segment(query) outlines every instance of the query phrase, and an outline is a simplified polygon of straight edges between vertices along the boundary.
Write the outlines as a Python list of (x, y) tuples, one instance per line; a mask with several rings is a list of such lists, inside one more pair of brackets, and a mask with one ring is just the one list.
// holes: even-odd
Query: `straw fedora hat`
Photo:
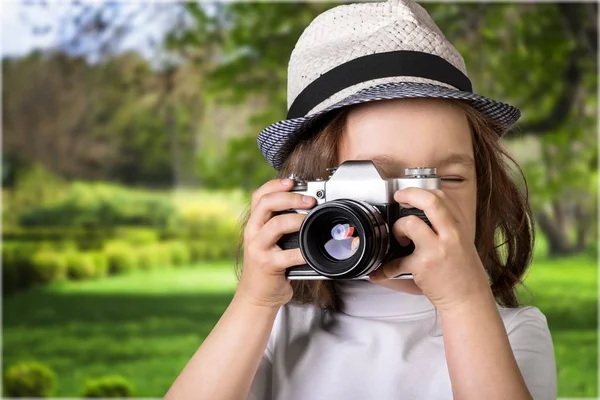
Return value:
[(445, 98), (469, 101), (474, 108), (495, 122), (498, 136), (502, 137), (520, 117), (520, 111), (513, 106), (474, 93), (462, 56), (446, 38), (425, 10), (419, 5), (409, 0), (389, 0), (384, 2), (373, 2), (339, 5), (317, 16), (302, 33), (291, 55), (288, 67), (288, 86), (287, 90), (288, 108), (287, 118), (263, 129), (257, 139), (260, 152), (275, 169), (279, 170), (296, 144), (305, 137), (331, 111), (350, 105), (387, 99), (410, 98)]

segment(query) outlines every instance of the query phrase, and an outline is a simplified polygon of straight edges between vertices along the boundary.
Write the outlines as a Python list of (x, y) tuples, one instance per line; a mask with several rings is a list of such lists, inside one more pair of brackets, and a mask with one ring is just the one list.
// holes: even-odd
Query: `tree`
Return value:
[[(595, 136), (595, 108), (588, 106), (596, 104), (597, 36), (597, 4), (433, 4), (424, 5), (445, 34), (464, 56), (477, 92), (515, 104), (523, 111), (523, 118), (507, 138), (510, 146), (516, 148), (526, 138), (540, 150), (535, 160), (525, 163), (526, 174), (532, 185), (533, 202), (539, 227), (549, 239), (551, 254), (562, 254), (578, 250), (592, 239), (594, 231), (587, 222), (595, 213), (595, 197), (588, 187), (597, 174)], [(224, 21), (223, 52), (220, 64), (210, 76), (211, 90), (227, 94), (230, 101), (239, 102), (257, 93), (266, 100), (265, 109), (252, 120), (250, 133), (253, 137), (260, 128), (284, 117), (286, 113), (286, 67), (292, 48), (305, 27), (319, 13), (338, 4), (254, 4), (238, 3), (225, 5), (213, 17)], [(264, 162), (252, 142), (247, 141), (256, 163)], [(539, 189), (540, 184), (550, 180), (556, 184)], [(573, 170), (577, 170), (577, 185), (570, 179)], [(192, 39), (196, 33), (192, 28), (185, 36)], [(551, 144), (558, 141), (572, 143), (572, 146)], [(578, 232), (577, 239), (570, 240), (572, 231)], [(556, 149), (557, 155), (547, 155), (549, 149)], [(582, 156), (581, 145), (587, 150)]]

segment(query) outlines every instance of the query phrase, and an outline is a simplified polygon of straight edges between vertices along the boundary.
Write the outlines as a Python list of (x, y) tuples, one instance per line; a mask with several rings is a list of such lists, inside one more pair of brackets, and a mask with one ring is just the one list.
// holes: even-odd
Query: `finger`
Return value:
[(407, 188), (394, 193), (394, 199), (399, 203), (407, 203), (423, 211), (437, 232), (441, 235), (448, 231), (456, 225), (458, 221), (450, 210), (447, 205), (445, 195), (443, 199), (439, 191), (427, 190), (419, 188)]
[(272, 218), (267, 222), (264, 225), (255, 236), (253, 239), (254, 244), (260, 249), (267, 250), (272, 248), (283, 235), (299, 231), (301, 225), (305, 217), (305, 214), (292, 213), (279, 215)]
[(411, 241), (415, 244), (415, 248), (425, 247), (437, 242), (438, 238), (434, 231), (422, 220), (418, 216), (410, 215), (412, 216), (403, 217), (397, 220), (392, 227), (392, 231), (395, 237), (402, 246), (402, 242)]
[(294, 249), (284, 250), (272, 252), (273, 260), (273, 267), (276, 272), (280, 272), (284, 271), (288, 268), (295, 266), (298, 266), (306, 264), (306, 262), (303, 257), (299, 248)]
[(256, 206), (262, 197), (268, 193), (276, 192), (289, 191), (293, 186), (292, 180), (285, 178), (287, 179), (277, 179), (271, 180), (260, 186), (252, 195), (250, 211), (253, 212)]
[(258, 202), (248, 221), (246, 228), (246, 233), (249, 237), (253, 237), (267, 222), (273, 218), (273, 212), (279, 211), (283, 211), (291, 209), (308, 209), (313, 207), (315, 203), (315, 199), (309, 196), (304, 196), (297, 193), (288, 192), (278, 193), (266, 193)]
[(434, 189), (436, 190), (431, 190), (432, 192), (442, 199), (443, 202), (451, 213), (452, 217), (456, 223), (460, 223), (463, 219), (463, 214), (460, 208), (454, 200), (450, 197), (443, 191), (439, 189)]
[(392, 279), (404, 274), (418, 274), (419, 268), (419, 261), (414, 253), (408, 256), (392, 260), (385, 263), (372, 273), (369, 276), (370, 280), (374, 282), (382, 281), (388, 279)]

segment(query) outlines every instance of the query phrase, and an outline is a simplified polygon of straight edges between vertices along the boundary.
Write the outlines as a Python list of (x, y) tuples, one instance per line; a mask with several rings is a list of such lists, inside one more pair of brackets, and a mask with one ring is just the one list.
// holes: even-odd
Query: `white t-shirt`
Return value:
[[(275, 321), (269, 341), (252, 386), (248, 400), (385, 400), (412, 399), (421, 400), (452, 399), (451, 383), (446, 363), (440, 317), (432, 303), (423, 295), (411, 295), (365, 281), (348, 281), (339, 285), (344, 304), (341, 311), (334, 314), (325, 313), (311, 305), (287, 305), (282, 307)], [(555, 359), (552, 341), (545, 316), (535, 307), (525, 307), (514, 309), (498, 307), (517, 361), (530, 392), (535, 400), (555, 400), (557, 392)]]

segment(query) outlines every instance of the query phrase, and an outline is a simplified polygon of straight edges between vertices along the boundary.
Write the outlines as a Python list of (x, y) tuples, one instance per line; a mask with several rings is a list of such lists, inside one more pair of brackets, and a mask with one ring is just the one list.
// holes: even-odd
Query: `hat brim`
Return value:
[(257, 138), (259, 149), (267, 161), (278, 171), (297, 142), (302, 139), (321, 118), (330, 112), (346, 106), (368, 102), (406, 98), (436, 98), (462, 100), (469, 101), (474, 108), (489, 118), (494, 124), (499, 137), (504, 135), (520, 117), (520, 111), (514, 106), (478, 95), (474, 93), (461, 91), (433, 84), (419, 83), (385, 83), (362, 90), (317, 113), (303, 117), (279, 121), (263, 129)]

